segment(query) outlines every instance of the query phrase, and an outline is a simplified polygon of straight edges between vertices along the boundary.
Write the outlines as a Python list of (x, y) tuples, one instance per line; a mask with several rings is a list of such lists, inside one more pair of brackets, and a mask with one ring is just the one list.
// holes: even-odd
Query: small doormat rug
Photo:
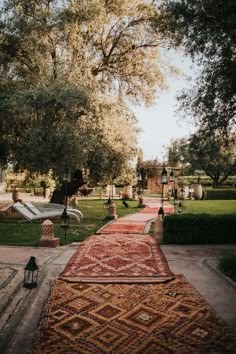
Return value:
[(40, 324), (35, 337), (31, 354), (43, 354), (47, 353), (54, 354), (102, 354), (106, 353), (119, 354), (150, 354), (156, 353), (161, 354), (174, 353), (179, 354), (232, 353), (236, 353), (236, 337), (221, 319), (219, 319), (205, 301), (189, 283), (181, 276), (177, 276), (166, 284), (104, 284), (70, 283), (55, 279), (52, 284), (51, 294), (45, 306)]
[(136, 234), (132, 235), (115, 234), (109, 235), (101, 234), (103, 235), (92, 235), (82, 242), (75, 253), (67, 264), (65, 270), (60, 274), (60, 278), (66, 279), (67, 281), (96, 282), (107, 282), (111, 283), (116, 282), (136, 283), (145, 282), (161, 282), (169, 280), (174, 276), (170, 270), (166, 259), (155, 239), (149, 235), (140, 235)]

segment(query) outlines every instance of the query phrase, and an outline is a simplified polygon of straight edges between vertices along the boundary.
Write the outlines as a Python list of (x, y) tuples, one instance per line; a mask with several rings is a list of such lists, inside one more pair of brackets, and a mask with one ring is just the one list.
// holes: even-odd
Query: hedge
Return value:
[(184, 214), (178, 215), (174, 214), (165, 217), (163, 226), (164, 228), (164, 244), (196, 244), (219, 243), (236, 243), (236, 215), (232, 214), (217, 215), (207, 214)]
[(204, 191), (204, 199), (207, 200), (236, 200), (236, 189), (210, 189)]
[(229, 276), (232, 280), (236, 281), (236, 254), (231, 254), (227, 255), (224, 255), (224, 256), (220, 258), (218, 266), (219, 270), (225, 274), (225, 275)]

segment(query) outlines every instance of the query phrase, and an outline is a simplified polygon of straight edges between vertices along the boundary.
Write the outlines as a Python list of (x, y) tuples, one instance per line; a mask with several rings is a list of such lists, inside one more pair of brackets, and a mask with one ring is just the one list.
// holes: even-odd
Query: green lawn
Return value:
[(236, 200), (183, 200), (182, 203), (184, 208), (184, 212), (188, 213), (197, 214), (205, 213), (212, 214), (236, 214)]
[[(59, 237), (61, 241), (61, 245), (84, 240), (88, 236), (93, 234), (100, 228), (110, 220), (104, 219), (108, 214), (107, 208), (104, 208), (104, 200), (88, 200), (80, 200), (78, 204), (79, 209), (83, 212), (84, 218), (81, 223), (77, 224), (73, 223), (68, 230), (66, 240), (65, 237), (64, 230), (61, 229), (58, 221), (54, 221), (54, 231), (55, 237)], [(41, 222), (36, 222), (32, 223), (26, 222), (23, 223), (18, 221), (1, 219), (0, 220), (0, 245), (30, 246), (37, 246), (41, 235)], [(128, 201), (129, 208), (124, 207), (121, 200), (116, 200), (115, 204), (117, 208), (116, 212), (119, 217), (139, 211), (138, 205), (138, 201)]]

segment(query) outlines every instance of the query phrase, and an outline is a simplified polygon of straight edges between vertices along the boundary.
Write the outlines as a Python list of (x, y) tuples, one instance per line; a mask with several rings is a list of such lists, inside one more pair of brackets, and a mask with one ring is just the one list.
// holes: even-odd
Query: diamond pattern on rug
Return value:
[[(218, 353), (236, 353), (236, 337), (221, 319), (219, 319), (205, 301), (191, 285), (187, 282), (183, 276), (178, 276), (167, 283), (151, 284), (89, 284), (69, 283), (62, 280), (54, 280), (52, 284), (52, 290), (43, 312), (41, 321), (35, 337), (31, 353), (35, 354), (56, 353), (83, 353), (100, 354), (109, 353), (116, 354), (125, 353), (129, 354), (158, 353)], [(86, 308), (80, 305), (86, 303)], [(78, 303), (78, 309), (74, 305)]]
[(87, 238), (79, 247), (66, 266), (64, 271), (60, 274), (60, 278), (70, 281), (80, 281), (101, 283), (106, 282), (112, 283), (115, 282), (157, 282), (166, 281), (174, 277), (170, 270), (166, 259), (155, 239), (149, 235), (129, 235), (115, 234), (113, 235), (94, 235)]

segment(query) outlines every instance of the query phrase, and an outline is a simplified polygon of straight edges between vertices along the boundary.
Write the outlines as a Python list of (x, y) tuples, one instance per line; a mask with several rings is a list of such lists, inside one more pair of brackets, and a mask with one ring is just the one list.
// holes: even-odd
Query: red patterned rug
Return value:
[[(140, 213), (155, 214), (158, 216), (158, 212), (161, 206), (162, 205), (155, 207), (150, 207), (152, 206), (144, 208)], [(173, 206), (169, 205), (163, 206), (164, 212), (166, 214), (170, 214), (174, 212), (174, 210)]]
[(149, 235), (140, 235), (136, 234), (132, 235), (115, 234), (109, 235), (101, 234), (103, 235), (92, 235), (85, 240), (81, 244), (66, 266), (65, 270), (60, 274), (60, 278), (76, 282), (98, 282), (102, 283), (107, 282), (112, 283), (117, 282), (121, 283), (162, 282), (171, 279), (173, 275), (170, 270), (166, 259), (155, 239)]
[(118, 219), (120, 220), (116, 221), (115, 221), (106, 225), (101, 230), (100, 228), (99, 233), (106, 234), (116, 233), (129, 234), (142, 234), (146, 224), (146, 222), (140, 221), (127, 221)]
[(33, 343), (31, 354), (102, 354), (106, 353), (119, 354), (123, 353), (130, 354), (161, 354), (174, 353), (179, 354), (236, 353), (236, 337), (221, 319), (219, 319), (205, 301), (196, 291), (182, 276), (178, 276), (166, 284), (106, 284), (68, 283), (61, 280), (53, 281), (50, 296), (45, 306), (40, 324)]

